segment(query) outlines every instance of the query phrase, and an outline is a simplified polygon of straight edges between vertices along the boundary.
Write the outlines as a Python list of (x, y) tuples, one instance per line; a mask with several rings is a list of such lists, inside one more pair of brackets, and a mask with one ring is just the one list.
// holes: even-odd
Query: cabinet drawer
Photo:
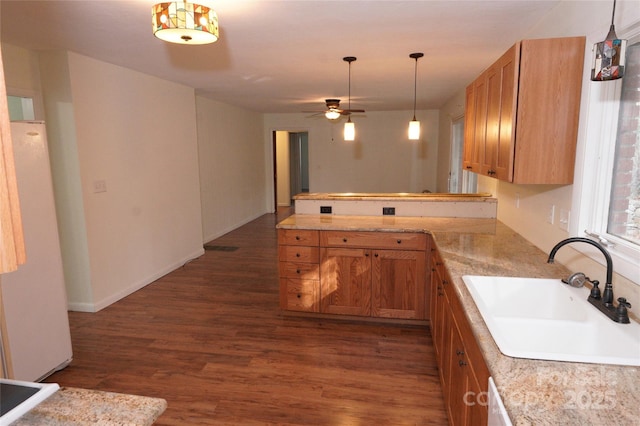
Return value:
[(284, 262), (279, 262), (279, 273), (281, 278), (290, 278), (313, 279), (319, 279), (319, 264), (315, 263)]
[(294, 311), (313, 312), (319, 312), (319, 303), (320, 287), (319, 280), (294, 279), (290, 278), (280, 278), (280, 304), (282, 309)]
[(278, 232), (278, 245), (292, 245), (313, 246), (317, 246), (319, 242), (319, 231), (315, 230), (301, 230), (280, 229)]
[(333, 231), (320, 231), (320, 245), (324, 247), (352, 247), (365, 248), (388, 249), (415, 250), (426, 250), (426, 235), (419, 233), (385, 232), (355, 232)]
[(319, 247), (293, 246), (282, 245), (278, 247), (279, 259), (280, 261), (289, 262), (316, 263), (319, 263)]

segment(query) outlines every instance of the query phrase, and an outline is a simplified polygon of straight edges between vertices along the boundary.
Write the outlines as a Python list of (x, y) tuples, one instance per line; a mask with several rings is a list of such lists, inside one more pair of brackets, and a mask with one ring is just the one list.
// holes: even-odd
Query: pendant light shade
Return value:
[(154, 35), (160, 39), (171, 43), (197, 45), (211, 43), (217, 41), (219, 36), (218, 19), (216, 12), (209, 7), (183, 1), (176, 2), (165, 2), (156, 4), (152, 8), (152, 30)]
[(424, 54), (419, 52), (410, 54), (410, 58), (415, 59), (414, 78), (414, 96), (413, 119), (409, 122), (408, 135), (409, 140), (419, 140), (421, 128), (420, 127), (420, 122), (416, 118), (416, 109), (417, 87), (417, 67), (418, 59), (424, 56)]
[(593, 57), (591, 76), (591, 81), (605, 81), (618, 79), (624, 77), (626, 48), (627, 40), (618, 39), (615, 30), (614, 23), (616, 0), (614, 0), (613, 7), (612, 18), (610, 28), (605, 40), (594, 44), (592, 53)]
[(349, 117), (348, 121), (345, 123), (344, 130), (344, 140), (347, 141), (354, 141), (355, 139), (355, 126), (354, 124)]
[(408, 134), (408, 139), (411, 140), (419, 140), (420, 138), (420, 121), (416, 120), (414, 116), (414, 119), (409, 123)]

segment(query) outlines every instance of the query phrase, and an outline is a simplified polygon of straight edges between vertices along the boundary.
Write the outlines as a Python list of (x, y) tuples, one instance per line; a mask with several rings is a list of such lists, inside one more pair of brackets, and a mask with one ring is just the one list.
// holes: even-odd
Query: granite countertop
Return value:
[(559, 278), (567, 276), (571, 272), (561, 265), (545, 263), (549, 256), (502, 223), (494, 219), (426, 218), (354, 216), (292, 215), (277, 226), (286, 229), (418, 232), (426, 232), (431, 234), (445, 264), (492, 376), (514, 425), (560, 424), (565, 425), (631, 425), (640, 422), (640, 393), (638, 389), (640, 370), (636, 367), (522, 359), (505, 356), (498, 349), (462, 279), (463, 275), (487, 275), (544, 278)]
[(164, 399), (117, 393), (66, 387), (62, 388), (26, 414), (11, 424), (11, 426), (30, 426), (39, 425), (56, 426), (89, 425), (112, 426), (141, 426), (152, 425), (159, 416), (165, 411), (167, 404)]
[(495, 201), (495, 198), (491, 198), (491, 194), (487, 193), (472, 193), (468, 194), (448, 193), (350, 193), (301, 193), (293, 196), (293, 200), (347, 200), (352, 201), (375, 200), (392, 200), (396, 201), (409, 200), (414, 201), (418, 200), (429, 201), (451, 201), (460, 200), (469, 201), (484, 201), (491, 200)]

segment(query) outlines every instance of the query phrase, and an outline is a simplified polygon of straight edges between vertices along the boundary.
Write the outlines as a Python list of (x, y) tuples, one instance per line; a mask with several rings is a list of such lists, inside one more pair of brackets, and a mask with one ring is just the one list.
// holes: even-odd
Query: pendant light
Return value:
[[(344, 141), (355, 141), (355, 124), (351, 120), (349, 113), (348, 120), (344, 126)], [(348, 111), (352, 110), (351, 109), (350, 100), (351, 76), (351, 63), (357, 60), (357, 58), (352, 56), (348, 56), (343, 58), (344, 61), (348, 62), (349, 66), (348, 94)]]
[(591, 81), (601, 81), (614, 80), (622, 78), (624, 74), (625, 64), (625, 56), (627, 40), (618, 39), (615, 30), (614, 23), (616, 0), (614, 0), (611, 24), (610, 28), (605, 40), (594, 44), (593, 49), (593, 62), (591, 76)]
[(158, 3), (152, 7), (152, 30), (154, 35), (160, 39), (172, 43), (192, 45), (198, 45), (212, 43), (218, 40), (219, 36), (218, 18), (216, 13), (212, 8), (184, 1)]
[(408, 135), (409, 140), (420, 140), (420, 122), (416, 118), (416, 109), (417, 87), (417, 67), (418, 59), (424, 56), (424, 54), (420, 52), (409, 54), (409, 58), (415, 59), (414, 80), (414, 96), (413, 119), (409, 122)]

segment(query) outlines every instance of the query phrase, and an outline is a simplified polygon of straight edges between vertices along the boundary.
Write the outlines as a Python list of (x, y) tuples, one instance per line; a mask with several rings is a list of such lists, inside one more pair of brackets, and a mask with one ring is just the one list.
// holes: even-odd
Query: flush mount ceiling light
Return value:
[(418, 59), (424, 56), (424, 54), (420, 52), (416, 53), (413, 53), (409, 55), (410, 58), (415, 59), (414, 80), (414, 96), (413, 119), (409, 122), (408, 135), (409, 140), (420, 140), (420, 122), (416, 118), (416, 109), (417, 87), (417, 67)]
[[(351, 121), (350, 114), (348, 120), (345, 124), (344, 129), (344, 141), (355, 141), (355, 124)], [(351, 111), (350, 99), (351, 77), (351, 63), (357, 60), (357, 58), (352, 56), (348, 56), (343, 58), (344, 61), (348, 62), (349, 66), (348, 91), (348, 111)]]
[(591, 76), (591, 81), (601, 81), (614, 80), (622, 78), (624, 74), (625, 64), (625, 55), (627, 40), (618, 39), (615, 30), (614, 23), (616, 0), (614, 0), (613, 7), (612, 18), (610, 28), (605, 40), (594, 44), (593, 49), (593, 62)]
[(218, 40), (219, 35), (218, 20), (216, 12), (211, 8), (197, 4), (181, 1), (183, 2), (165, 2), (156, 4), (152, 8), (152, 26), (153, 34), (160, 39), (168, 42), (180, 44), (197, 45), (212, 43)]

